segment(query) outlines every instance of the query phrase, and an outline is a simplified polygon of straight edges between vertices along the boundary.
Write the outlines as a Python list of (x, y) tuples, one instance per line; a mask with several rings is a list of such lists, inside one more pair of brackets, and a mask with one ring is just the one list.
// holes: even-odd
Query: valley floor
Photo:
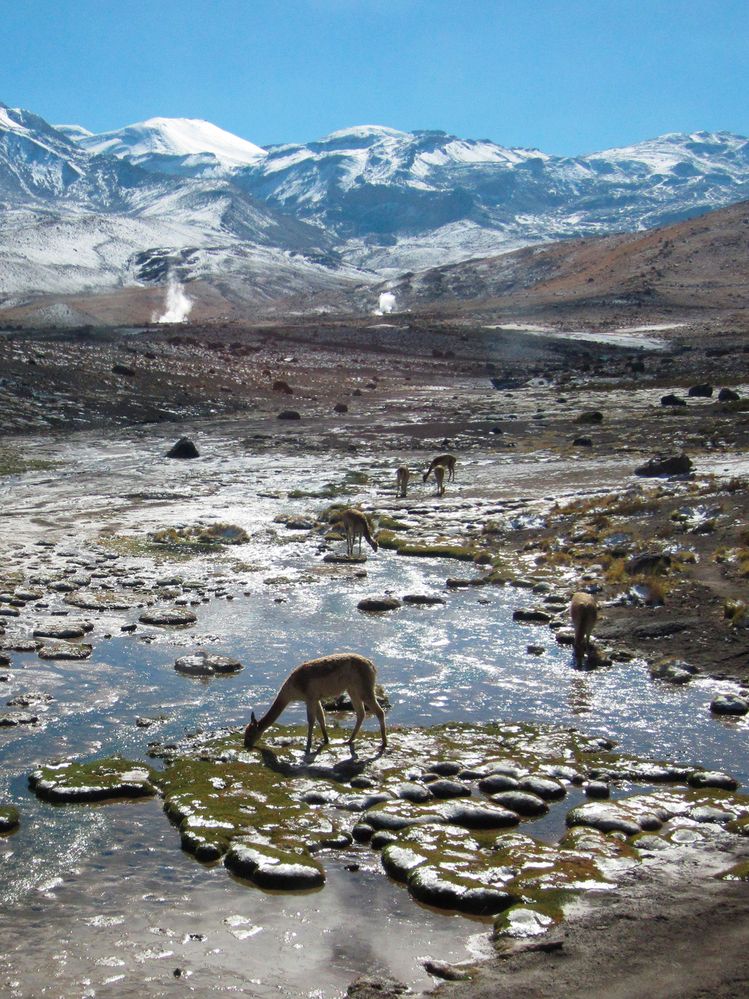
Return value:
[[(186, 432), (198, 443), (206, 419), (239, 449), (274, 460), (283, 455), (359, 457), (391, 465), (412, 467), (411, 501), (399, 501), (404, 514), (434, 490), (415, 470), (441, 451), (457, 454), (457, 482), (448, 484), (434, 529), (439, 543), (457, 546), (512, 584), (567, 593), (579, 585), (595, 587), (603, 610), (595, 638), (603, 657), (642, 656), (650, 666), (683, 664), (724, 681), (727, 690), (746, 695), (749, 682), (749, 448), (749, 330), (691, 323), (648, 334), (648, 349), (412, 318), (388, 317), (382, 321), (321, 322), (312, 326), (191, 326), (133, 331), (0, 332), (0, 475), (0, 517), (9, 528), (0, 539), (0, 559), (23, 539), (13, 518), (12, 475), (33, 467), (55, 473), (53, 446), (75, 434), (105, 437), (116, 428), (141, 426), (171, 442)], [(703, 864), (692, 873), (640, 869), (616, 894), (589, 906), (548, 939), (562, 948), (514, 954), (486, 964), (474, 981), (440, 985), (439, 994), (467, 999), (601, 995), (612, 999), (744, 996), (749, 986), (747, 883), (717, 882)], [(684, 454), (692, 461), (692, 476), (644, 478), (634, 472), (652, 456)], [(373, 519), (394, 500), (383, 475), (366, 508)], [(383, 982), (353, 986), (349, 993), (364, 999), (403, 993)], [(46, 528), (53, 541), (64, 537), (64, 518)], [(734, 846), (725, 866), (749, 855), (749, 847)], [(720, 388), (732, 390), (739, 398), (717, 401)], [(698, 384), (710, 386), (711, 394), (688, 394)], [(400, 543), (397, 523), (384, 528)], [(668, 394), (684, 402), (663, 406)], [(631, 560), (652, 555), (639, 569)]]

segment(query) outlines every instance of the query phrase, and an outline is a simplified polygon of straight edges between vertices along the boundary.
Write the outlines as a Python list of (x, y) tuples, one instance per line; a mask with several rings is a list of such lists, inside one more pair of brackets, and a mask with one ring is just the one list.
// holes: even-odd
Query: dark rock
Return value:
[(479, 785), (480, 790), (487, 794), (492, 795), (501, 792), (517, 789), (519, 785), (518, 779), (508, 774), (492, 774), (480, 780)]
[(340, 414), (344, 414), (348, 412), (348, 406), (344, 403), (336, 403), (334, 407), (334, 412)]
[(277, 415), (277, 419), (282, 420), (301, 420), (301, 415), (297, 410), (288, 410), (283, 410)]
[(4, 712), (0, 713), (0, 727), (15, 727), (21, 725), (32, 725), (38, 723), (39, 719), (36, 714), (20, 711), (12, 711), (10, 712)]
[(719, 695), (711, 701), (710, 708), (712, 713), (720, 715), (746, 715), (749, 711), (749, 700), (738, 695), (729, 693)]
[(128, 377), (134, 377), (136, 374), (136, 370), (129, 366), (120, 363), (116, 363), (112, 366), (111, 371), (116, 374)]
[(348, 988), (346, 994), (353, 999), (395, 999), (411, 991), (408, 986), (396, 980), (382, 976), (364, 975), (356, 979)]
[(8, 806), (0, 805), (0, 834), (6, 834), (14, 831), (18, 828), (20, 821), (20, 816), (18, 810), (12, 806)]
[(513, 613), (513, 620), (525, 623), (535, 623), (548, 624), (552, 618), (551, 614), (543, 610), (536, 608), (518, 608)]
[(425, 594), (407, 594), (402, 597), (403, 603), (414, 605), (437, 605), (446, 603), (445, 599), (441, 596)]
[(591, 438), (587, 436), (579, 436), (573, 439), (573, 446), (586, 447), (592, 447), (593, 442)]
[(322, 886), (325, 881), (324, 872), (317, 864), (301, 856), (284, 855), (262, 844), (234, 841), (224, 859), (225, 866), (235, 874), (248, 880), (266, 890), (285, 890), (298, 891)]
[(455, 761), (444, 760), (435, 762), (430, 768), (430, 772), (442, 777), (448, 777), (455, 776), (461, 771), (461, 764)]
[(432, 798), (433, 796), (429, 788), (422, 784), (412, 783), (403, 783), (395, 790), (398, 798), (409, 801), (418, 803), (422, 803)]
[(38, 656), (43, 659), (54, 660), (69, 660), (74, 661), (88, 659), (92, 653), (92, 646), (84, 643), (78, 644), (69, 643), (64, 641), (55, 641), (42, 645), (38, 650)]
[(604, 418), (602, 412), (598, 411), (587, 411), (580, 414), (577, 418), (577, 423), (590, 424), (601, 424)]
[(203, 677), (237, 672), (243, 669), (242, 663), (232, 657), (210, 654), (201, 651), (194, 654), (181, 657), (175, 661), (175, 669), (179, 672), (187, 675)]
[(534, 794), (518, 790), (507, 790), (493, 796), (492, 801), (524, 817), (537, 817), (548, 812), (549, 807), (542, 798)]
[(725, 402), (738, 401), (741, 395), (737, 392), (725, 387), (718, 392), (718, 402)]
[(502, 911), (518, 901), (517, 897), (503, 890), (483, 887), (469, 888), (443, 877), (437, 870), (425, 865), (415, 869), (409, 877), (407, 882), (409, 893), (420, 902), (439, 908), (453, 910), (473, 915), (488, 916)]
[(383, 612), (400, 608), (402, 603), (397, 598), (391, 597), (387, 597), (377, 598), (371, 597), (362, 599), (357, 605), (359, 610), (370, 612)]
[(169, 609), (146, 611), (140, 615), (139, 621), (146, 624), (165, 626), (180, 626), (187, 625), (197, 622), (197, 617), (194, 612), (184, 609), (175, 608)]
[(687, 400), (682, 398), (680, 395), (676, 395), (672, 392), (668, 392), (670, 394), (661, 396), (661, 406), (686, 406)]
[(649, 461), (635, 469), (635, 474), (644, 477), (664, 477), (688, 474), (692, 469), (693, 465), (691, 459), (683, 452), (677, 455), (663, 455), (652, 457)]
[(75, 639), (83, 637), (87, 630), (80, 624), (76, 624), (72, 622), (67, 623), (58, 625), (51, 624), (40, 626), (34, 629), (32, 633), (34, 638), (69, 639)]
[(716, 771), (694, 771), (688, 778), (688, 783), (691, 787), (700, 788), (715, 788), (732, 791), (738, 789), (738, 781), (730, 775)]
[(524, 791), (527, 791), (546, 800), (558, 800), (564, 798), (566, 794), (566, 789), (561, 783), (551, 778), (533, 775), (521, 778), (519, 784), (519, 788)]
[(429, 790), (435, 797), (445, 799), (471, 796), (471, 788), (467, 785), (461, 782), (442, 778), (434, 781), (429, 784)]
[(444, 807), (443, 816), (447, 821), (468, 829), (481, 829), (504, 828), (516, 825), (520, 822), (517, 814), (504, 808), (491, 807), (467, 802), (456, 802)]
[(691, 397), (712, 397), (713, 393), (713, 386), (707, 383), (700, 383), (690, 387), (687, 394)]
[(199, 457), (199, 453), (193, 441), (186, 437), (181, 437), (166, 454), (166, 457), (178, 459), (193, 459)]
[(572, 809), (566, 816), (566, 822), (568, 826), (581, 825), (597, 829), (602, 832), (622, 832), (627, 836), (637, 835), (641, 830), (640, 824), (627, 816), (616, 805), (608, 804), (589, 803)]
[(610, 789), (608, 784), (603, 781), (589, 781), (584, 788), (586, 796), (592, 799), (608, 799), (610, 796)]
[(272, 391), (279, 392), (290, 395), (293, 394), (293, 390), (289, 384), (284, 380), (278, 379), (273, 382), (272, 387)]

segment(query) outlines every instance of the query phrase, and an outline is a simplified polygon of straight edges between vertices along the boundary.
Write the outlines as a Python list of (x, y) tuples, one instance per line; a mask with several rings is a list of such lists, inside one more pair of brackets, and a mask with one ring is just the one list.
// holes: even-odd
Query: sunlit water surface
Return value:
[[(423, 909), (381, 873), (377, 855), (365, 847), (325, 858), (328, 882), (322, 891), (304, 895), (272, 895), (234, 883), (221, 865), (206, 869), (179, 850), (179, 838), (155, 801), (96, 806), (52, 806), (38, 802), (25, 786), (32, 766), (58, 756), (122, 755), (145, 759), (150, 740), (169, 741), (197, 729), (245, 725), (251, 709), (265, 709), (288, 670), (303, 660), (346, 648), (373, 657), (390, 700), (389, 724), (423, 725), (448, 721), (523, 720), (569, 726), (614, 739), (622, 750), (729, 771), (749, 780), (746, 722), (714, 719), (707, 708), (716, 691), (731, 686), (701, 679), (683, 688), (654, 683), (637, 661), (586, 674), (573, 669), (569, 649), (557, 645), (549, 628), (512, 622), (512, 610), (538, 599), (513, 588), (490, 587), (444, 590), (446, 577), (457, 574), (454, 561), (406, 559), (382, 550), (366, 562), (366, 578), (356, 578), (349, 568), (303, 579), (296, 544), (274, 552), (274, 570), (289, 569), (290, 582), (266, 585), (259, 576), (230, 600), (217, 598), (197, 606), (198, 624), (186, 630), (139, 627), (136, 634), (96, 639), (92, 659), (79, 664), (42, 662), (33, 654), (13, 656), (17, 689), (48, 691), (55, 698), (42, 728), (0, 730), (0, 798), (19, 803), (23, 818), (21, 831), (0, 841), (0, 993), (11, 995), (172, 995), (177, 971), (182, 987), (199, 995), (238, 991), (255, 996), (338, 996), (358, 971), (381, 970), (419, 986), (429, 982), (417, 959), (463, 960), (485, 945), (486, 925)], [(191, 483), (192, 497), (221, 495), (224, 519), (248, 524), (247, 491), (220, 457), (209, 474)], [(174, 658), (198, 647), (240, 658), (243, 672), (209, 680), (188, 678), (174, 671)], [(444, 606), (405, 606), (390, 614), (369, 615), (356, 610), (362, 596), (386, 594), (442, 594)], [(577, 801), (574, 792), (543, 826), (528, 829), (550, 837), (560, 834), (565, 810)], [(113, 483), (100, 502), (116, 510), (117, 468), (110, 453), (98, 472)], [(272, 496), (256, 499), (255, 519), (268, 522), (278, 502)], [(59, 497), (39, 506), (46, 517), (65, 502), (63, 480)], [(258, 467), (252, 475), (256, 490), (276, 480)], [(322, 569), (322, 554), (305, 551), (305, 567)], [(166, 717), (155, 727), (137, 728), (136, 717)], [(303, 721), (303, 707), (289, 708), (282, 721)], [(120, 615), (116, 624), (138, 620), (136, 609)], [(258, 541), (246, 558), (261, 558), (264, 546)], [(528, 655), (529, 643), (543, 645), (543, 656)]]

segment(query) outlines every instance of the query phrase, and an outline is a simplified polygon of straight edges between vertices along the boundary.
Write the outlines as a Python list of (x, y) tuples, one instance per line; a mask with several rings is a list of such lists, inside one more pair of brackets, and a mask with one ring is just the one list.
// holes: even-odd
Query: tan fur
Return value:
[(403, 465), (398, 468), (396, 473), (397, 485), (397, 490), (396, 495), (400, 497), (406, 497), (410, 474), (408, 467)]
[(423, 475), (423, 481), (426, 482), (429, 476), (437, 467), (441, 466), (448, 471), (448, 481), (454, 480), (455, 476), (455, 472), (456, 456), (448, 454), (444, 454), (436, 457), (432, 460), (428, 469)]
[(583, 656), (590, 650), (590, 637), (598, 616), (598, 606), (594, 597), (589, 593), (578, 591), (573, 594), (570, 606), (570, 614), (574, 630), (574, 652), (576, 661), (578, 665), (582, 663)]
[(444, 483), (445, 473), (445, 466), (441, 465), (437, 465), (434, 469), (434, 475), (436, 486), (436, 491), (439, 496), (443, 496), (445, 489)]
[(387, 745), (384, 712), (375, 694), (376, 669), (372, 661), (355, 653), (338, 653), (305, 662), (292, 671), (282, 685), (272, 705), (263, 717), (258, 721), (252, 712), (250, 724), (245, 728), (244, 743), (246, 748), (252, 748), (265, 730), (275, 721), (290, 702), (302, 701), (306, 704), (308, 727), (306, 754), (310, 751), (315, 720), (319, 721), (325, 745), (329, 741), (321, 699), (336, 696), (344, 692), (348, 693), (356, 713), (356, 722), (348, 743), (353, 744), (364, 719), (366, 709), (376, 716), (380, 725), (382, 748)]
[(358, 538), (358, 550), (361, 555), (361, 546), (363, 537), (374, 551), (378, 551), (378, 545), (372, 536), (367, 518), (361, 511), (349, 507), (342, 515), (342, 520), (346, 535), (347, 553), (350, 558), (353, 554), (354, 545)]

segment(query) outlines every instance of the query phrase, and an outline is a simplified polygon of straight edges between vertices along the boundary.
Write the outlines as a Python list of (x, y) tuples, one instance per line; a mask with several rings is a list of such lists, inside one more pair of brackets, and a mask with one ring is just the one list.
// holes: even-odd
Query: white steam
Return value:
[(187, 296), (181, 283), (174, 277), (170, 275), (168, 279), (166, 294), (165, 312), (158, 317), (155, 312), (152, 317), (152, 322), (163, 324), (181, 323), (186, 322), (193, 305), (192, 300)]
[(378, 308), (376, 314), (383, 315), (391, 314), (396, 309), (396, 300), (395, 295), (391, 292), (384, 292), (380, 294)]

